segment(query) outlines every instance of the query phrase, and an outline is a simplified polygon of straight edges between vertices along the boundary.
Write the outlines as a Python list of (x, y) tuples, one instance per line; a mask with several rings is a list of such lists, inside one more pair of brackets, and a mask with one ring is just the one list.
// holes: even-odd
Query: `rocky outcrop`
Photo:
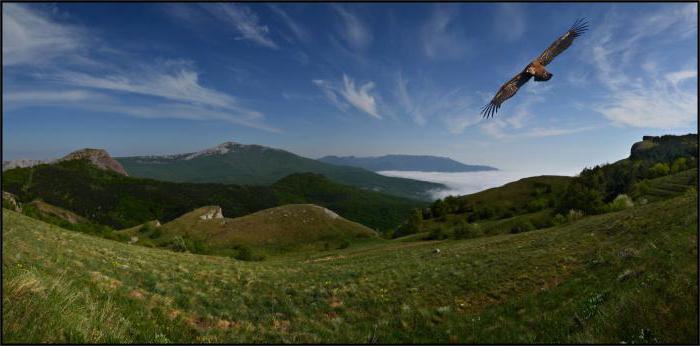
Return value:
[(212, 207), (205, 211), (206, 212), (198, 217), (203, 220), (216, 219), (223, 219), (222, 210), (220, 207), (216, 206), (217, 207)]
[(128, 175), (126, 171), (120, 163), (115, 160), (103, 149), (96, 149), (86, 148), (71, 153), (58, 160), (58, 162), (65, 161), (86, 159), (99, 168), (113, 171), (126, 176)]
[(16, 159), (18, 160), (3, 161), (2, 167), (2, 171), (17, 168), (25, 168), (34, 166), (45, 163), (49, 163), (51, 160), (41, 160), (21, 159)]
[(20, 203), (17, 200), (16, 196), (11, 193), (3, 191), (2, 194), (3, 203), (3, 207), (12, 210), (19, 212), (21, 212), (22, 211)]

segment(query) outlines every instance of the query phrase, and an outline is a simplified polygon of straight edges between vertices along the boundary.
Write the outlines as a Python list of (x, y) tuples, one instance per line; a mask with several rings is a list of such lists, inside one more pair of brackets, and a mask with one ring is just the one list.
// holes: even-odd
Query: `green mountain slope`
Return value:
[(694, 343), (698, 341), (697, 193), (692, 193), (615, 213), (588, 217), (568, 225), (519, 234), (436, 242), (379, 242), (310, 256), (302, 254), (263, 262), (242, 262), (227, 258), (178, 253), (120, 243), (65, 230), (3, 209), (3, 343), (173, 343), (628, 343)]
[(310, 172), (323, 175), (336, 182), (361, 188), (414, 199), (425, 200), (431, 199), (429, 191), (446, 188), (440, 184), (408, 179), (383, 176), (361, 168), (328, 164), (323, 162), (302, 157), (286, 151), (257, 145), (244, 145), (228, 141), (216, 147), (195, 153), (161, 156), (123, 157), (115, 159), (122, 164), (130, 175), (134, 176), (174, 182), (219, 183), (246, 185), (268, 185), (290, 174)]
[[(114, 172), (98, 169), (83, 159), (50, 164), (45, 164), (27, 168), (16, 168), (3, 173), (3, 188), (19, 197), (21, 203), (40, 198), (50, 204), (67, 209), (94, 222), (120, 229), (134, 226), (155, 219), (165, 223), (197, 208), (208, 205), (220, 205), (226, 217), (237, 217), (280, 205), (292, 203), (313, 203), (330, 209), (344, 217), (382, 231), (395, 226), (407, 215), (411, 208), (421, 206), (420, 202), (337, 184), (317, 175), (298, 175), (288, 180), (282, 180), (272, 186), (247, 186), (214, 184), (175, 183), (123, 176)], [(314, 186), (316, 190), (313, 194), (304, 189), (309, 186)]]

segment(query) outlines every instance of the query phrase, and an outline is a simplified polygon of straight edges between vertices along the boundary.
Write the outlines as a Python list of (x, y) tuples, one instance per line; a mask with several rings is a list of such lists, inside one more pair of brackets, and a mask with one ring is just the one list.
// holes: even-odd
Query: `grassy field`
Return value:
[(698, 343), (697, 228), (697, 191), (691, 190), (682, 196), (617, 212), (585, 218), (567, 225), (517, 234), (506, 234), (466, 240), (426, 241), (384, 241), (368, 242), (345, 249), (311, 253), (299, 252), (258, 262), (244, 262), (229, 258), (189, 254), (129, 245), (62, 229), (3, 209), (3, 342), (181, 343), (234, 342), (379, 343)]

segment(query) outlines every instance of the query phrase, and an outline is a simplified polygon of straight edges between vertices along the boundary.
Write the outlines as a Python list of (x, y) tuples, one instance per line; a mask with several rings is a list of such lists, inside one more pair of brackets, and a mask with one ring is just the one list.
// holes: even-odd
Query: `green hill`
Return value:
[[(319, 175), (307, 174), (294, 175), (270, 186), (245, 186), (222, 184), (177, 183), (130, 177), (97, 168), (84, 159), (48, 164), (44, 164), (28, 168), (18, 168), (5, 171), (3, 175), (3, 189), (18, 196), (20, 202), (32, 201), (38, 198), (52, 205), (67, 209), (96, 223), (120, 229), (136, 226), (150, 220), (170, 221), (197, 208), (208, 205), (220, 205), (227, 217), (237, 217), (280, 205), (294, 203), (312, 203), (328, 208), (344, 217), (375, 229), (384, 230), (398, 225), (406, 216), (411, 209), (421, 205), (418, 201), (392, 196), (335, 183)], [(314, 186), (313, 194), (306, 189)]]
[(192, 244), (199, 242), (201, 247), (209, 253), (238, 255), (238, 250), (242, 245), (265, 251), (308, 250), (334, 248), (346, 246), (357, 240), (378, 237), (376, 232), (362, 225), (345, 219), (325, 208), (310, 204), (291, 204), (263, 210), (249, 215), (236, 218), (226, 218), (221, 215), (221, 208), (213, 206), (199, 208), (176, 219), (156, 227), (151, 225), (152, 232), (145, 231), (140, 228), (120, 231), (131, 236), (142, 236), (136, 243), (152, 243), (157, 246), (173, 243), (176, 238), (180, 237)]
[(307, 172), (320, 174), (336, 182), (365, 189), (413, 199), (429, 200), (431, 195), (428, 191), (446, 188), (440, 184), (408, 179), (383, 176), (361, 168), (335, 165), (302, 157), (286, 151), (257, 145), (246, 145), (230, 142), (226, 142), (216, 147), (195, 153), (160, 156), (145, 156), (116, 158), (131, 176), (149, 178), (166, 181), (200, 183), (221, 183), (245, 185), (268, 185), (290, 174)]
[(698, 341), (697, 191), (681, 196), (618, 212), (588, 217), (570, 224), (532, 232), (471, 239), (428, 242), (379, 241), (319, 254), (300, 253), (263, 262), (241, 262), (230, 258), (177, 253), (121, 243), (65, 230), (3, 209), (3, 343), (481, 343), (671, 343), (692, 344)]

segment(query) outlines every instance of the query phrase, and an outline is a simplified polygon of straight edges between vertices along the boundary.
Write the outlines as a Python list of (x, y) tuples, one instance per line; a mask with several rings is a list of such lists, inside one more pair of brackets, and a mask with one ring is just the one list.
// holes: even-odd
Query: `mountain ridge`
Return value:
[(497, 168), (484, 165), (473, 165), (465, 164), (447, 157), (428, 155), (420, 155), (388, 154), (390, 155), (364, 157), (348, 156), (325, 156), (318, 159), (320, 161), (337, 165), (353, 166), (362, 168), (377, 172), (394, 170), (399, 171), (445, 172), (462, 172), (489, 171), (498, 170)]

